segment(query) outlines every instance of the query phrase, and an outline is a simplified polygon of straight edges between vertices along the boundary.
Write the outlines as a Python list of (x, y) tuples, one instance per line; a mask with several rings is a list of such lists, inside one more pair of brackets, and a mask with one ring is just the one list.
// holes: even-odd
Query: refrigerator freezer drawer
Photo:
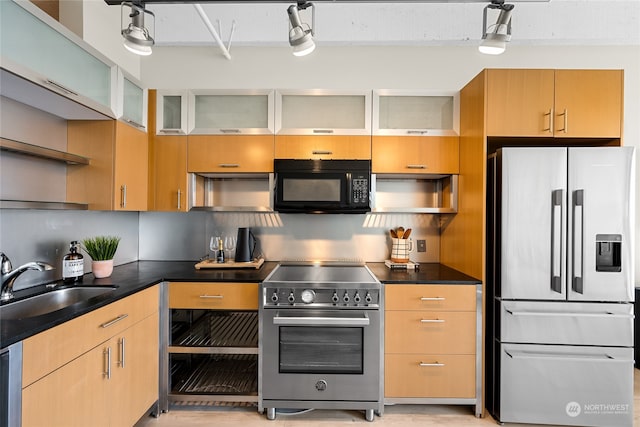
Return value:
[(499, 422), (555, 424), (583, 426), (633, 426), (633, 350), (629, 348), (516, 345), (503, 344), (500, 353), (500, 378), (501, 394)]
[(625, 303), (589, 303), (555, 302), (499, 301), (499, 333), (497, 337), (502, 343), (525, 343), (610, 346), (633, 347), (633, 305)]

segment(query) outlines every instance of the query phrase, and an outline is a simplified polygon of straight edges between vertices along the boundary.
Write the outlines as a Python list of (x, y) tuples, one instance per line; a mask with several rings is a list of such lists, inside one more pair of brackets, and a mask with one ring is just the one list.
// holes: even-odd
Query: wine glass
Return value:
[(228, 252), (227, 259), (231, 260), (233, 255), (235, 255), (231, 253), (235, 250), (236, 244), (236, 237), (234, 236), (225, 236), (224, 243), (224, 245)]
[(217, 251), (219, 246), (219, 242), (221, 239), (221, 237), (217, 236), (212, 236), (210, 240), (209, 247), (209, 248), (213, 253), (215, 258), (215, 255)]

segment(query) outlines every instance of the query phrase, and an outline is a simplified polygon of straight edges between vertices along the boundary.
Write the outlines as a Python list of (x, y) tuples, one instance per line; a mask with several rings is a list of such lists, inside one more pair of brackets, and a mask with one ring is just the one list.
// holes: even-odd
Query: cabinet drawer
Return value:
[(23, 343), (23, 388), (52, 371), (65, 364), (141, 320), (158, 311), (159, 301), (158, 285), (145, 290), (101, 308), (82, 316), (26, 339)]
[(230, 173), (236, 173), (253, 172), (268, 173), (273, 171), (274, 145), (274, 135), (247, 135), (219, 136), (189, 135), (187, 146), (187, 172)]
[(411, 311), (388, 311), (385, 315), (385, 353), (418, 353), (441, 354), (474, 354), (476, 343), (475, 312), (433, 312)]
[(385, 285), (385, 304), (386, 310), (416, 310), (439, 311), (476, 311), (476, 285), (467, 286), (463, 285), (417, 285)]
[(379, 173), (441, 174), (459, 174), (459, 138), (455, 136), (429, 137), (421, 136), (412, 137), (399, 136), (373, 136), (372, 141), (372, 173)]
[(424, 354), (422, 355), (385, 355), (385, 398), (475, 398), (475, 355), (434, 355)]
[(195, 282), (174, 282), (169, 284), (169, 308), (196, 309), (223, 309), (246, 310), (258, 310), (258, 283), (217, 283)]
[(275, 158), (284, 159), (360, 159), (369, 160), (371, 157), (371, 136), (303, 136), (277, 135), (275, 142)]

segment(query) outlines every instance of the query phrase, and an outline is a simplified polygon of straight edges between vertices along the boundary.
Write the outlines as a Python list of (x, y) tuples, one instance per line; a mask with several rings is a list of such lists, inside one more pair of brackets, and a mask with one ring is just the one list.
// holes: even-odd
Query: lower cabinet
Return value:
[[(94, 326), (103, 330), (120, 323), (125, 326), (114, 329), (114, 335), (85, 352), (73, 357), (61, 366), (31, 383), (25, 385), (22, 392), (22, 426), (72, 427), (131, 426), (158, 400), (159, 364), (159, 335), (158, 288), (154, 287), (112, 304), (118, 306), (118, 316)], [(49, 340), (58, 340), (60, 334), (68, 335), (67, 325), (84, 326), (93, 324), (98, 312), (108, 314), (111, 307), (107, 306), (35, 336), (33, 343), (26, 339), (23, 350), (25, 358), (24, 371), (34, 372), (29, 366), (40, 357), (46, 356), (46, 350), (39, 353), (34, 344), (43, 345)], [(84, 336), (76, 327), (75, 341), (86, 341), (99, 334)], [(151, 306), (151, 301), (156, 310), (150, 313), (146, 310)], [(126, 323), (127, 318), (133, 319), (129, 327)]]
[(175, 405), (194, 403), (213, 405), (217, 402), (232, 402), (243, 405), (258, 401), (258, 283), (206, 282), (170, 282), (167, 287), (168, 335), (162, 351), (167, 351), (166, 364), (161, 369), (166, 390), (161, 390), (160, 410), (166, 411), (170, 401)]
[(482, 410), (481, 393), (481, 379), (480, 322), (478, 316), (481, 309), (480, 285), (443, 284), (386, 284), (385, 292), (385, 403), (427, 403), (470, 404), (476, 406), (476, 415), (480, 415)]

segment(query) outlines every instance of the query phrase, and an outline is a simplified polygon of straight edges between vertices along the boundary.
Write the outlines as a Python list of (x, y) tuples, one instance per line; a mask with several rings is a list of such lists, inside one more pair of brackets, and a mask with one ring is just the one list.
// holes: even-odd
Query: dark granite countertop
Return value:
[[(126, 297), (163, 281), (202, 282), (262, 282), (278, 263), (274, 262), (265, 262), (260, 269), (205, 269), (197, 270), (193, 267), (197, 261), (138, 261), (115, 267), (111, 277), (103, 279), (95, 279), (92, 274), (84, 275), (82, 286), (117, 286), (116, 290), (104, 296), (97, 297), (48, 314), (26, 319), (14, 320), (3, 320), (0, 324), (0, 347), (5, 347), (77, 317)], [(367, 263), (370, 269), (382, 283), (399, 284), (405, 283), (442, 284), (471, 284), (480, 283), (478, 280), (447, 267), (436, 263), (420, 264), (420, 271), (392, 271), (386, 267), (384, 263)], [(47, 291), (46, 287), (43, 285), (16, 292), (16, 298), (22, 298)]]

